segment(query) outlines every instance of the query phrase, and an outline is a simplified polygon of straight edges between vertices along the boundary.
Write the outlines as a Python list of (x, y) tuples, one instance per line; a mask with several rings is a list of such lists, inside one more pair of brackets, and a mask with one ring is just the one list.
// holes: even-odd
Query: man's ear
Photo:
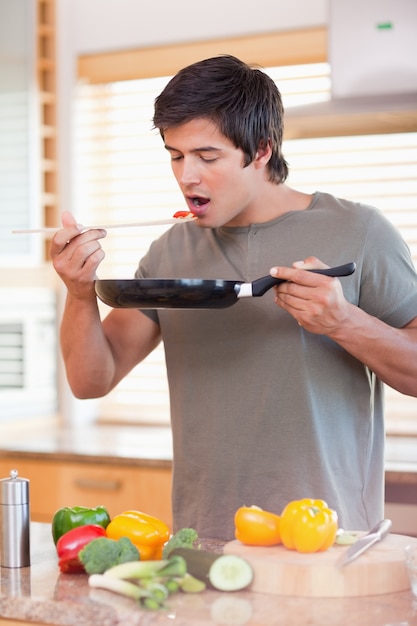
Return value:
[(271, 142), (268, 138), (268, 142), (262, 141), (260, 143), (258, 149), (255, 156), (254, 163), (255, 167), (264, 167), (268, 163), (270, 159), (272, 154)]

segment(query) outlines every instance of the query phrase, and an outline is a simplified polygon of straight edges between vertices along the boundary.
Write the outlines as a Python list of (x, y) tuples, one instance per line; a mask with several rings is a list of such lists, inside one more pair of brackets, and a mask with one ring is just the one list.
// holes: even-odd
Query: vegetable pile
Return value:
[(291, 501), (284, 508), (280, 515), (265, 511), (256, 506), (239, 508), (235, 515), (235, 537), (242, 543), (247, 545), (268, 546), (283, 544), (287, 549), (307, 553), (325, 551), (335, 543), (338, 529), (338, 517), (336, 511), (330, 509), (324, 500), (319, 499), (303, 498), (305, 499)]
[(154, 609), (163, 608), (169, 595), (178, 591), (191, 592), (198, 592), (204, 590), (205, 584), (188, 574), (185, 560), (178, 556), (167, 560), (137, 561), (127, 562), (109, 569), (103, 574), (94, 574), (89, 577), (89, 583), (90, 587), (105, 589), (135, 599), (143, 608)]
[(170, 538), (169, 527), (161, 520), (145, 513), (133, 510), (126, 511), (111, 519), (104, 506), (93, 509), (78, 507), (57, 510), (52, 522), (52, 532), (56, 547), (60, 571), (67, 574), (88, 573), (90, 587), (105, 589), (135, 599), (143, 608), (158, 609), (166, 606), (166, 599), (175, 592), (199, 593), (208, 587), (224, 591), (242, 590), (251, 583), (253, 575), (251, 566), (241, 557), (230, 555), (216, 555), (199, 549), (197, 532), (191, 528), (182, 528)]
[(106, 589), (132, 598), (139, 602), (142, 607), (149, 609), (164, 608), (166, 600), (171, 594), (180, 591), (188, 593), (199, 593), (208, 587), (222, 591), (234, 591), (244, 589), (252, 582), (253, 574), (252, 568), (247, 561), (238, 556), (230, 555), (219, 555), (191, 548), (175, 548), (170, 554), (169, 558), (154, 561), (136, 562), (130, 562), (111, 568), (101, 575), (96, 574), (89, 577), (89, 585), (95, 588)]
[(140, 511), (130, 510), (111, 518), (104, 506), (94, 508), (80, 507), (65, 507), (58, 510), (54, 515), (52, 522), (52, 534), (56, 546), (60, 570), (65, 573), (74, 573), (85, 572), (89, 574), (102, 573), (113, 566), (130, 561), (161, 559), (163, 546), (168, 541), (170, 534), (169, 528), (162, 520)]
[[(57, 552), (59, 568), (64, 573), (87, 573), (90, 587), (105, 589), (134, 599), (142, 608), (155, 609), (165, 607), (167, 598), (177, 591), (196, 593), (208, 588), (224, 591), (235, 591), (247, 588), (253, 580), (253, 569), (245, 559), (233, 554), (214, 554), (201, 549), (197, 532), (191, 528), (183, 528), (170, 537), (169, 527), (160, 519), (137, 510), (128, 510), (112, 518), (104, 506), (94, 508), (78, 507), (58, 509), (52, 520), (52, 533)], [(243, 544), (254, 546), (272, 546), (281, 544), (288, 549), (306, 553), (324, 551), (336, 542), (346, 543), (349, 538), (338, 527), (337, 513), (329, 508), (325, 500), (306, 498), (289, 502), (279, 515), (254, 506), (242, 506), (234, 513), (235, 537)], [(349, 542), (356, 539), (351, 535)]]

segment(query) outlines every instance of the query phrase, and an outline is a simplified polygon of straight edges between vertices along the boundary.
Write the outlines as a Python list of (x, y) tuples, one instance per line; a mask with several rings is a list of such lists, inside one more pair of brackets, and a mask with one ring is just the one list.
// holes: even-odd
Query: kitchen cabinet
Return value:
[(64, 506), (92, 506), (103, 505), (107, 507), (111, 516), (128, 509), (141, 510), (162, 519), (172, 528), (171, 498), (171, 468), (156, 464), (135, 464), (89, 461), (61, 461), (54, 459), (24, 457), (10, 453), (0, 457), (0, 477), (7, 477), (11, 469), (16, 468), (21, 476), (30, 479), (30, 491), (31, 521), (50, 523), (55, 510)]
[(45, 623), (36, 622), (30, 621), (25, 621), (17, 620), (19, 621), (12, 619), (12, 620), (0, 618), (0, 626), (45, 626)]
[(385, 516), (393, 521), (393, 532), (410, 536), (417, 537), (417, 472), (392, 472), (386, 471), (385, 499)]

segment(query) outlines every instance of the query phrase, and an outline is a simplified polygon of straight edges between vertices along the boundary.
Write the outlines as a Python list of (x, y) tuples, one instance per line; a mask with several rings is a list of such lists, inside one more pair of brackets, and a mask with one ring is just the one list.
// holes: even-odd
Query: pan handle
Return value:
[[(252, 282), (252, 296), (255, 297), (263, 296), (270, 288), (286, 281), (284, 279), (276, 278), (269, 275), (264, 277), (257, 279)], [(339, 277), (348, 276), (354, 273), (357, 265), (353, 262), (331, 268), (317, 269), (313, 269), (305, 270), (314, 273), (334, 277)]]

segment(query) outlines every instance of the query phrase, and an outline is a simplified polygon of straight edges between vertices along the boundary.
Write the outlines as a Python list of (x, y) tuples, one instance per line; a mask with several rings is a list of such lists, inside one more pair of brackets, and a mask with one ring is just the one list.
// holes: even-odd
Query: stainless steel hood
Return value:
[(338, 0), (329, 0), (328, 58), (331, 66), (332, 86), (332, 94), (334, 98), (343, 98), (399, 94), (417, 92), (417, 0)]
[(417, 132), (417, 92), (377, 96), (372, 96), (344, 98), (333, 98), (329, 101), (301, 106), (293, 107), (285, 109), (284, 138), (290, 139), (349, 135), (412, 132)]
[(352, 134), (375, 132), (404, 132), (417, 131), (417, 0), (329, 0), (328, 55), (331, 71), (331, 97), (329, 101), (286, 109), (286, 138), (338, 135), (337, 126), (340, 134)]

